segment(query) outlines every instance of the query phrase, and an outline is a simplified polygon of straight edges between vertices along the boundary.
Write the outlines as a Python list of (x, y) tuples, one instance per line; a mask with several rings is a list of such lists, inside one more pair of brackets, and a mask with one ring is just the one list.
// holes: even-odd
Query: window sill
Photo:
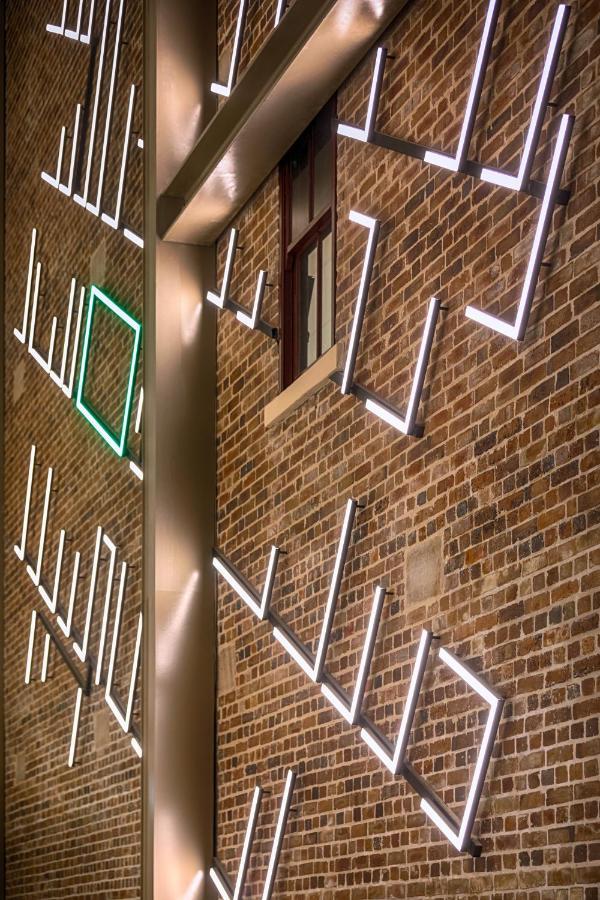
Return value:
[(335, 344), (322, 356), (264, 408), (264, 423), (267, 428), (281, 422), (330, 380), (330, 376), (341, 368), (338, 360), (340, 344)]

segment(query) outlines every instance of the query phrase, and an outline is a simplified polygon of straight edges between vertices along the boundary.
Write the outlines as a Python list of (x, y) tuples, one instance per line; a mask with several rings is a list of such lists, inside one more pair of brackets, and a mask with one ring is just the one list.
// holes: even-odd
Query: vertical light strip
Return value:
[(228, 298), (233, 266), (233, 262), (237, 246), (238, 236), (238, 229), (232, 228), (230, 232), (230, 236), (225, 264), (222, 284), (220, 292), (208, 291), (206, 297), (208, 301), (222, 309), (223, 309)]
[(59, 626), (67, 638), (70, 636), (72, 624), (73, 613), (79, 580), (80, 554), (77, 550), (74, 555), (74, 561), (69, 601), (66, 622), (59, 613), (57, 620)]
[(375, 254), (379, 237), (380, 221), (353, 210), (349, 214), (350, 220), (368, 229), (369, 233), (355, 310), (352, 325), (351, 333), (342, 380), (341, 390), (342, 394), (349, 394), (354, 380), (354, 373), (364, 318), (369, 288), (371, 283)]
[(13, 332), (15, 336), (23, 345), (26, 341), (30, 302), (33, 277), (33, 272), (36, 249), (37, 230), (33, 227), (32, 231), (29, 260), (26, 292), (25, 299), (23, 319), (23, 323), (21, 331), (15, 328)]
[(131, 138), (131, 131), (135, 98), (135, 84), (131, 84), (130, 91), (123, 145), (115, 211), (114, 215), (103, 212), (101, 216), (102, 221), (114, 229), (118, 229), (120, 224), (121, 213), (126, 173), (127, 169), (129, 149)]
[(95, 680), (97, 686), (101, 683), (104, 654), (112, 594), (114, 574), (116, 559), (116, 546), (110, 538), (104, 533), (102, 539), (104, 545), (108, 548), (110, 555), (109, 568), (106, 585), (105, 598), (99, 643)]
[(296, 775), (292, 770), (288, 770), (281, 804), (272, 847), (267, 870), (266, 878), (263, 890), (262, 900), (271, 900), (274, 883), (276, 877), (283, 840), (285, 832), (295, 783)]
[(38, 305), (41, 274), (41, 262), (36, 263), (36, 273), (29, 334), (28, 347), (28, 351), (38, 363), (46, 374), (50, 373), (54, 349), (57, 326), (57, 321), (56, 317), (52, 317), (51, 331), (48, 355), (45, 360), (41, 354), (34, 345), (35, 333)]
[(279, 24), (287, 7), (287, 0), (277, 0), (275, 19), (274, 26), (276, 28)]
[(76, 28), (74, 29), (65, 29), (65, 37), (78, 41), (80, 36), (82, 16), (83, 6), (83, 0), (79, 0), (78, 9)]
[(30, 452), (30, 457), (25, 500), (21, 535), (20, 544), (14, 546), (15, 553), (22, 562), (25, 557), (29, 520), (32, 491), (33, 479), (35, 465), (36, 445), (32, 444)]
[(105, 693), (105, 699), (122, 729), (125, 733), (129, 732), (131, 722), (140, 655), (142, 632), (142, 613), (139, 614), (135, 648), (133, 658), (125, 718), (112, 698), (112, 686), (116, 657), (120, 634), (122, 611), (127, 575), (127, 565), (124, 561), (121, 566), (121, 573), (115, 617), (113, 628), (113, 635)]
[(254, 330), (261, 315), (268, 272), (260, 269), (258, 278), (257, 287), (251, 314), (240, 311), (236, 312), (236, 318), (247, 327)]
[(67, 317), (63, 341), (63, 351), (61, 361), (60, 373), (58, 375), (51, 370), (50, 375), (52, 379), (61, 389), (64, 386), (71, 332), (75, 293), (76, 291), (76, 279), (74, 276), (71, 280)]
[(50, 653), (50, 636), (47, 632), (45, 635), (43, 656), (41, 674), (41, 682), (44, 683), (47, 681)]
[(424, 156), (424, 161), (444, 168), (454, 172), (460, 171), (464, 168), (475, 123), (476, 117), (492, 46), (500, 9), (500, 0), (490, 0), (487, 12), (470, 90), (462, 126), (457, 150), (455, 156), (450, 156), (446, 154), (434, 151), (427, 151)]
[(67, 13), (67, 6), (68, 0), (63, 0), (62, 17), (60, 25), (46, 24), (46, 31), (52, 33), (63, 35), (65, 30), (66, 17)]
[(140, 389), (138, 402), (135, 421), (134, 430), (136, 434), (140, 434), (141, 430), (142, 414), (143, 410), (144, 398), (144, 390), (143, 385)]
[(52, 613), (56, 613), (60, 588), (64, 548), (66, 537), (66, 533), (64, 529), (60, 529), (59, 542), (58, 546), (54, 580), (51, 598), (41, 582), (38, 587), (38, 592)]
[(229, 97), (236, 79), (239, 65), (240, 53), (246, 16), (247, 0), (240, 0), (238, 15), (232, 50), (228, 80), (225, 85), (215, 81), (211, 85), (211, 91), (224, 97)]
[(25, 676), (25, 683), (26, 685), (30, 684), (33, 661), (34, 646), (35, 640), (35, 634), (37, 615), (36, 611), (32, 609), (31, 617), (30, 630), (28, 643), (28, 647)]
[(345, 123), (339, 123), (337, 127), (337, 134), (364, 142), (372, 141), (374, 133), (380, 98), (387, 55), (387, 49), (380, 46), (377, 50), (373, 72), (366, 119), (364, 129)]
[(83, 693), (82, 689), (79, 687), (77, 691), (71, 737), (68, 761), (68, 766), (73, 767), (75, 761), (77, 741), (79, 727), (81, 704)]
[(78, 103), (76, 107), (75, 121), (74, 125), (71, 150), (71, 155), (68, 180), (66, 184), (60, 182), (58, 185), (59, 191), (67, 196), (71, 196), (73, 187), (74, 173), (78, 147), (80, 119), (81, 115), (81, 104)]
[(43, 562), (44, 551), (51, 494), (53, 474), (53, 470), (50, 466), (47, 473), (47, 478), (42, 517), (39, 540), (37, 559), (35, 568), (29, 564), (27, 566), (27, 571), (35, 586), (39, 587)]
[(97, 526), (95, 546), (91, 573), (85, 624), (82, 643), (81, 646), (77, 641), (73, 643), (73, 648), (81, 662), (85, 662), (87, 656), (87, 652), (91, 626), (93, 607), (95, 599), (99, 561), (103, 532), (102, 526)]
[(66, 127), (62, 125), (61, 129), (58, 156), (56, 173), (55, 177), (50, 175), (44, 171), (40, 174), (42, 179), (53, 187), (57, 189), (61, 181), (63, 156), (64, 156), (64, 151), (66, 139)]
[(80, 297), (76, 322), (76, 326), (72, 352), (70, 373), (68, 385), (63, 384), (62, 389), (68, 399), (72, 399), (75, 377), (79, 343), (83, 310), (86, 289), (83, 285), (80, 290)]
[(94, 14), (95, 8), (95, 0), (91, 0), (90, 6), (90, 10), (88, 20), (88, 26), (87, 33), (81, 35), (80, 40), (81, 43), (88, 44), (90, 43), (93, 27)]

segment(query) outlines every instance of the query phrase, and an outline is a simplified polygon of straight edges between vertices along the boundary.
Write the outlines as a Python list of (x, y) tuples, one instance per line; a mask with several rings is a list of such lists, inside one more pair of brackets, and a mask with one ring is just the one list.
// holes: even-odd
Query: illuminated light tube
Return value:
[(105, 55), (106, 51), (106, 44), (110, 12), (111, 0), (106, 0), (106, 4), (96, 79), (94, 99), (90, 129), (85, 179), (84, 184), (83, 194), (73, 194), (74, 201), (85, 208), (88, 200), (92, 166), (95, 146), (95, 140), (99, 105)]
[(48, 24), (46, 26), (46, 31), (52, 33), (63, 35), (65, 31), (65, 27), (67, 11), (68, 0), (63, 0), (63, 4), (61, 24), (60, 25)]
[(142, 747), (139, 741), (135, 737), (131, 737), (131, 745), (134, 751), (139, 758), (143, 757)]
[(132, 460), (130, 460), (129, 465), (131, 471), (139, 480), (144, 481), (144, 476), (143, 471), (139, 465)]
[(349, 724), (356, 725), (360, 717), (366, 685), (369, 673), (377, 635), (385, 594), (385, 587), (377, 586), (369, 620), (365, 642), (359, 666), (358, 674), (350, 707), (343, 701), (337, 692), (325, 683), (321, 687), (322, 692), (330, 702)]
[(86, 661), (88, 645), (90, 634), (91, 624), (96, 591), (98, 570), (103, 533), (102, 527), (98, 526), (97, 528), (90, 583), (84, 630), (82, 643), (75, 641), (72, 647), (82, 663)]
[(57, 189), (61, 181), (62, 166), (66, 136), (66, 127), (62, 125), (61, 130), (57, 163), (56, 176), (52, 176), (45, 172), (45, 171), (41, 173), (41, 178), (53, 187)]
[(232, 273), (233, 262), (237, 246), (238, 238), (238, 229), (232, 228), (230, 232), (230, 236), (225, 265), (222, 285), (219, 293), (212, 291), (208, 291), (206, 297), (207, 300), (221, 309), (225, 308), (225, 304), (229, 297), (229, 291)]
[(71, 736), (70, 746), (68, 760), (68, 766), (73, 767), (75, 761), (77, 741), (79, 727), (81, 704), (83, 693), (82, 689), (79, 687), (77, 691)]
[(69, 173), (68, 180), (66, 184), (58, 182), (58, 190), (67, 196), (71, 196), (73, 187), (75, 165), (76, 161), (79, 135), (79, 131), (81, 112), (81, 104), (78, 103), (76, 107), (75, 121), (74, 126), (71, 150), (71, 157), (69, 167)]
[(112, 116), (117, 72), (120, 52), (124, 5), (124, 0), (119, 0), (119, 7), (117, 16), (113, 55), (105, 117), (105, 122), (96, 197), (96, 203), (87, 202), (86, 207), (93, 215), (99, 216), (104, 185), (110, 128)]
[(101, 683), (104, 654), (112, 594), (117, 547), (112, 540), (103, 533), (102, 541), (109, 551), (110, 556), (108, 576), (106, 585), (105, 598), (101, 628), (95, 679), (96, 687)]
[(337, 133), (342, 136), (348, 137), (363, 142), (369, 142), (373, 139), (384, 74), (385, 65), (387, 57), (387, 49), (380, 46), (377, 50), (373, 72), (366, 119), (364, 129), (345, 123), (339, 123), (337, 127)]
[(306, 655), (296, 644), (293, 640), (289, 638), (283, 630), (276, 626), (273, 630), (273, 636), (283, 647), (286, 651), (311, 680), (315, 683), (314, 672), (314, 659)]
[(74, 555), (74, 560), (69, 601), (66, 622), (60, 614), (57, 617), (57, 622), (65, 637), (69, 638), (71, 631), (73, 614), (77, 591), (79, 576), (80, 560), (81, 556), (78, 550)]
[(64, 529), (60, 529), (59, 542), (58, 546), (52, 597), (48, 593), (41, 582), (38, 586), (38, 592), (52, 613), (55, 614), (57, 609), (58, 599), (59, 594), (66, 533)]
[(57, 321), (56, 316), (52, 318), (51, 332), (49, 346), (48, 355), (46, 360), (34, 346), (35, 333), (41, 273), (41, 263), (37, 262), (36, 269), (35, 284), (33, 298), (30, 325), (28, 344), (28, 350), (46, 374), (50, 373), (51, 369), (57, 326)]
[(144, 239), (139, 235), (135, 232), (128, 228), (124, 228), (123, 232), (125, 237), (137, 246), (143, 249), (144, 245)]
[(545, 113), (556, 72), (569, 17), (570, 9), (566, 4), (560, 3), (558, 8), (547, 52), (521, 159), (517, 176), (511, 175), (500, 170), (484, 167), (481, 172), (481, 180), (517, 191), (521, 191), (529, 181), (535, 156), (538, 146)]
[(361, 737), (394, 776), (398, 775), (406, 753), (409, 737), (424, 676), (433, 635), (430, 631), (423, 629), (421, 635), (404, 708), (395, 747), (392, 756), (386, 746), (388, 742), (366, 728), (361, 728)]
[(431, 298), (429, 305), (426, 321), (412, 384), (406, 415), (403, 417), (386, 402), (370, 398), (366, 400), (365, 407), (404, 435), (418, 435), (422, 433), (416, 422), (417, 415), (433, 341), (435, 329), (441, 304), (437, 298)]
[(144, 398), (144, 390), (143, 385), (140, 389), (135, 421), (134, 430), (136, 434), (140, 434), (141, 430), (142, 414), (143, 410)]
[(67, 398), (71, 399), (73, 394), (76, 370), (77, 356), (80, 335), (81, 325), (86, 288), (83, 285), (80, 290), (80, 297), (76, 322), (76, 326), (72, 353), (70, 374), (68, 384), (63, 382), (62, 387), (63, 392)]
[(31, 620), (26, 663), (25, 678), (24, 680), (26, 685), (30, 685), (33, 660), (37, 614), (34, 609), (31, 614)]
[(341, 389), (342, 394), (349, 394), (354, 380), (354, 373), (366, 307), (368, 293), (372, 277), (374, 260), (380, 229), (380, 221), (353, 210), (349, 214), (350, 220), (368, 229), (369, 234), (357, 300), (352, 325), (351, 333), (342, 380)]
[(263, 889), (262, 900), (270, 900), (272, 894), (280, 857), (283, 840), (286, 828), (296, 777), (296, 773), (291, 770), (288, 770), (285, 783), (283, 796), (275, 832), (273, 845), (271, 851), (264, 888)]
[(90, 43), (93, 26), (95, 0), (91, 0), (90, 6), (90, 10), (88, 20), (88, 26), (87, 33), (80, 35), (80, 42), (84, 44), (88, 44)]
[(535, 292), (539, 277), (557, 195), (559, 188), (575, 118), (567, 114), (562, 116), (557, 140), (552, 159), (548, 181), (546, 187), (529, 260), (514, 324), (510, 324), (499, 318), (469, 305), (464, 312), (468, 318), (514, 340), (520, 341), (524, 339)]
[[(78, 410), (119, 457), (124, 456), (127, 441), (141, 338), (141, 324), (96, 286), (91, 285), (77, 392), (75, 404)], [(91, 343), (91, 337), (96, 301), (109, 309), (133, 331), (134, 340), (129, 369), (129, 373), (120, 432), (113, 431), (91, 407), (85, 401), (84, 394)]]
[(233, 892), (225, 874), (217, 867), (211, 867), (209, 874), (223, 900), (239, 900), (243, 893), (256, 826), (262, 798), (262, 789), (256, 785), (253, 795), (250, 813), (245, 835), (235, 888)]
[(42, 663), (41, 676), (40, 680), (44, 684), (47, 680), (50, 656), (50, 634), (45, 634), (43, 658)]
[(267, 278), (268, 274), (266, 270), (260, 270), (259, 273), (256, 292), (251, 315), (240, 311), (236, 312), (236, 318), (243, 324), (250, 329), (255, 329), (261, 315)]
[(71, 285), (69, 295), (67, 318), (63, 343), (63, 351), (61, 361), (61, 369), (58, 375), (51, 367), (49, 373), (50, 377), (58, 387), (62, 388), (64, 381), (66, 369), (71, 327), (75, 293), (76, 287), (76, 278), (71, 278)]
[(240, 0), (238, 15), (233, 45), (228, 79), (226, 83), (212, 82), (210, 88), (212, 92), (225, 97), (229, 97), (233, 88), (237, 75), (239, 64), (241, 46), (245, 24), (247, 5), (247, 0)]
[(30, 564), (27, 565), (27, 572), (34, 584), (36, 588), (39, 587), (43, 562), (44, 551), (46, 536), (48, 518), (53, 476), (53, 469), (48, 467), (46, 486), (39, 540), (37, 558), (35, 568)]
[(144, 139), (141, 137), (140, 136), (137, 140), (137, 147), (142, 150), (144, 149)]
[(127, 565), (124, 561), (121, 565), (121, 575), (116, 609), (110, 658), (105, 693), (105, 699), (122, 729), (126, 734), (130, 730), (139, 663), (142, 633), (142, 613), (139, 614), (135, 647), (125, 716), (123, 716), (112, 696), (112, 687), (117, 649), (119, 641), (122, 609), (127, 573)]
[(459, 829), (454, 831), (429, 800), (421, 799), (421, 808), (459, 852), (465, 850), (470, 840), (473, 826), (502, 711), (504, 699), (488, 687), (469, 667), (448, 650), (441, 648), (439, 652), (440, 659), (447, 665), (489, 704), (489, 712), (479, 753), (471, 781), (463, 815)]
[(33, 273), (36, 251), (37, 229), (33, 227), (32, 232), (27, 281), (22, 328), (20, 331), (14, 327), (13, 332), (22, 345), (26, 342), (27, 335), (32, 284), (33, 284)]
[(287, 0), (277, 0), (276, 12), (275, 17), (274, 27), (278, 26), (287, 8)]
[(19, 544), (14, 545), (14, 549), (17, 556), (22, 563), (25, 557), (31, 501), (33, 478), (35, 464), (36, 446), (32, 444), (30, 452), (30, 457), (25, 500), (23, 517), (21, 539)]
[(280, 552), (278, 547), (272, 545), (270, 555), (265, 582), (260, 600), (254, 590), (244, 584), (227, 563), (217, 555), (213, 556), (213, 566), (259, 619), (263, 621), (267, 618), (269, 611)]
[(475, 123), (485, 77), (493, 42), (500, 9), (500, 0), (490, 0), (485, 21), (469, 95), (456, 154), (452, 156), (436, 151), (427, 151), (424, 156), (424, 161), (431, 164), (436, 165), (454, 172), (459, 172), (464, 168)]
[(131, 139), (131, 131), (135, 98), (135, 84), (130, 85), (130, 91), (127, 115), (123, 145), (115, 211), (114, 215), (110, 215), (105, 212), (102, 213), (102, 221), (114, 229), (120, 228), (120, 222), (126, 173), (128, 161), (129, 147)]
[(77, 19), (77, 23), (75, 29), (65, 28), (64, 33), (64, 37), (78, 41), (80, 37), (81, 26), (83, 6), (83, 0), (79, 0), (78, 9)]

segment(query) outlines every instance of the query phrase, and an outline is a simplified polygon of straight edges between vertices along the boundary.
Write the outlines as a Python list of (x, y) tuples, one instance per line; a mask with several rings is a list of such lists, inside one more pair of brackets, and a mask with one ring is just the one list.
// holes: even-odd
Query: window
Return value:
[(285, 388), (334, 344), (335, 320), (334, 212), (335, 206), (335, 107), (333, 101), (326, 106), (296, 143), (282, 162), (281, 175), (283, 261), (282, 356), (282, 381)]

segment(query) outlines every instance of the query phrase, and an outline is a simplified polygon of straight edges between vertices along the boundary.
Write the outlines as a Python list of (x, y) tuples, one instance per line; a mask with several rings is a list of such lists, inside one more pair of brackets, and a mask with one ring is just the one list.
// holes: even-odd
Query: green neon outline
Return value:
[[(95, 285), (91, 285), (86, 324), (75, 406), (118, 456), (124, 456), (129, 429), (137, 366), (141, 341), (141, 324)], [(123, 416), (120, 433), (114, 432), (95, 409), (85, 401), (83, 394), (85, 386), (96, 300), (103, 304), (120, 318), (134, 333), (134, 345), (132, 353)]]

